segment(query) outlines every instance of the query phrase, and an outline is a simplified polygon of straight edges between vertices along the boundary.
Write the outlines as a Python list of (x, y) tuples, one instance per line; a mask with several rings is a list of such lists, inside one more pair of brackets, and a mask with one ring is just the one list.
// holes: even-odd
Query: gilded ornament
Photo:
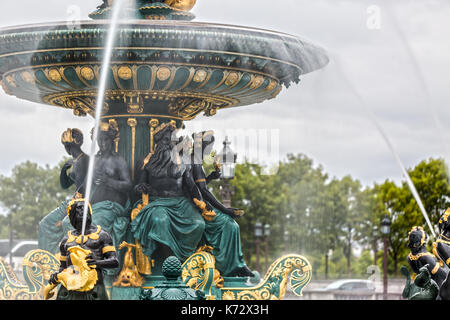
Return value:
[(11, 86), (15, 88), (17, 87), (17, 86), (13, 77), (14, 76), (8, 75), (6, 78), (7, 83)]
[(251, 89), (256, 89), (260, 87), (264, 82), (264, 77), (260, 76), (255, 76), (257, 77), (254, 77), (252, 82), (250, 86)]
[(228, 291), (222, 295), (222, 300), (280, 300), (285, 297), (288, 281), (294, 293), (298, 296), (302, 296), (302, 291), (311, 280), (312, 270), (310, 263), (307, 259), (299, 255), (288, 255), (277, 260), (271, 265), (262, 283), (254, 288), (227, 288)]
[(193, 81), (199, 83), (205, 81), (206, 78), (208, 74), (206, 70), (202, 69), (198, 69), (200, 70), (197, 70), (194, 76)]
[(59, 82), (62, 80), (61, 75), (57, 69), (50, 69), (48, 72), (48, 76), (52, 81)]
[(21, 75), (23, 80), (26, 82), (31, 84), (34, 83), (34, 78), (33, 74), (29, 71), (23, 71)]
[(93, 70), (91, 69), (93, 68), (87, 67), (86, 66), (81, 68), (80, 73), (83, 78), (89, 81), (92, 81), (94, 79), (95, 75)]
[[(87, 263), (87, 258), (91, 253), (91, 251), (77, 246), (68, 249), (72, 265), (67, 268), (58, 274), (57, 278), (59, 283), (61, 283), (66, 289), (70, 291), (86, 292), (93, 289), (98, 280), (97, 272), (94, 266), (89, 266)], [(53, 290), (58, 286), (54, 284), (48, 284), (44, 290), (44, 299), (46, 300), (51, 298), (54, 294)]]
[(225, 83), (228, 86), (232, 86), (236, 84), (239, 80), (239, 74), (235, 72), (230, 72), (226, 78)]
[(149, 126), (152, 128), (156, 128), (159, 124), (159, 120), (157, 119), (151, 119), (149, 122)]
[(164, 2), (173, 8), (179, 10), (186, 11), (190, 11), (195, 5), (196, 4), (196, 0), (165, 0)]
[(114, 286), (123, 287), (141, 287), (144, 281), (143, 277), (139, 274), (138, 269), (134, 262), (133, 257), (132, 249), (137, 247), (136, 245), (130, 244), (126, 242), (122, 242), (119, 248), (121, 251), (123, 248), (127, 248), (127, 252), (125, 253), (123, 267), (117, 279), (113, 284)]
[(230, 291), (225, 291), (227, 292), (224, 292), (222, 296), (222, 300), (235, 300), (235, 295), (234, 293)]
[(137, 120), (135, 118), (131, 118), (127, 120), (127, 124), (131, 127), (133, 128), (137, 126)]
[(269, 84), (265, 89), (266, 91), (270, 91), (274, 90), (277, 86), (277, 81), (273, 80), (271, 80)]
[(167, 67), (160, 67), (157, 72), (157, 78), (161, 81), (165, 81), (169, 79), (171, 75), (171, 70)]
[(29, 251), (25, 256), (22, 263), (24, 274), (23, 274), (26, 284), (23, 284), (17, 277), (7, 262), (1, 257), (0, 258), (0, 280), (0, 300), (42, 300), (42, 295), (45, 284), (43, 284), (49, 280), (51, 274), (55, 272), (59, 269), (59, 263), (57, 258), (49, 252), (40, 249)]
[(120, 68), (119, 66), (117, 73), (120, 78), (124, 80), (130, 80), (132, 77), (132, 71), (130, 67), (126, 66), (121, 66)]

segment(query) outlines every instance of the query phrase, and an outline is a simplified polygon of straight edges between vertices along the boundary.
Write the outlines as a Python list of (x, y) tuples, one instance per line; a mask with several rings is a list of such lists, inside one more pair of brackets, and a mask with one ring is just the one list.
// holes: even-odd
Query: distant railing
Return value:
[[(308, 300), (384, 300), (384, 296), (382, 292), (364, 291), (360, 291), (356, 292), (339, 290), (332, 291), (314, 290), (305, 290), (303, 293), (303, 297), (299, 297), (295, 298), (293, 295), (288, 292), (285, 299), (291, 300), (295, 299)], [(388, 293), (386, 299), (387, 300), (403, 300), (401, 293)]]

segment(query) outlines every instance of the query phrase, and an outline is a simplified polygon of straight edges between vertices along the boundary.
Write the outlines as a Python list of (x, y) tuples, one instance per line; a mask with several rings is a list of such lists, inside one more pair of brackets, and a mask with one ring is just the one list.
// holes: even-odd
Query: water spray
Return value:
[[(426, 78), (415, 54), (413, 49), (410, 44), (403, 30), (400, 26), (397, 18), (395, 14), (394, 10), (389, 2), (387, 2), (386, 5), (388, 15), (390, 18), (395, 30), (398, 34), (405, 49), (413, 68), (413, 70), (416, 75), (424, 97), (424, 104), (429, 107), (432, 119), (436, 126), (442, 147), (443, 147), (445, 155), (444, 157), (446, 160), (450, 159), (450, 150), (448, 145), (445, 140), (445, 133), (444, 126), (441, 121), (438, 115), (433, 99), (426, 81)], [(447, 161), (445, 161), (447, 168), (448, 168)]]
[(365, 101), (358, 92), (353, 86), (346, 75), (340, 67), (339, 59), (337, 55), (334, 55), (336, 66), (342, 78), (350, 90), (369, 117), (373, 123), (387, 145), (395, 159), (403, 174), (406, 180), (408, 186), (420, 209), (433, 236), (436, 237), (435, 232), (428, 215), (415, 186), (412, 180), (399, 156), (385, 131), (380, 124), (372, 110), (368, 106)]
[(119, 17), (124, 0), (115, 0), (112, 7), (112, 14), (110, 22), (110, 27), (107, 36), (101, 70), (99, 87), (97, 97), (95, 116), (95, 123), (93, 133), (92, 145), (91, 146), (89, 163), (86, 184), (86, 189), (82, 229), (82, 238), (85, 234), (86, 222), (91, 194), (95, 160), (96, 143), (98, 135), (100, 120), (102, 112), (109, 69), (116, 33)]

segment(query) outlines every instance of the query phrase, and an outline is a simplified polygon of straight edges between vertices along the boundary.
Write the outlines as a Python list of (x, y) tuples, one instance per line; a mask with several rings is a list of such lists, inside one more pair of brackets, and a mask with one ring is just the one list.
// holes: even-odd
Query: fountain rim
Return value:
[[(258, 33), (280, 37), (289, 38), (294, 41), (306, 42), (310, 45), (312, 45), (322, 49), (322, 47), (309, 39), (284, 32), (281, 32), (273, 30), (248, 26), (236, 25), (220, 23), (209, 22), (170, 20), (119, 20), (119, 26), (128, 25), (126, 26), (134, 25), (139, 26), (155, 26), (159, 25), (164, 26), (182, 26), (205, 27), (212, 27), (227, 30), (246, 31)], [(0, 29), (0, 34), (7, 33), (10, 31), (17, 31), (34, 28), (48, 28), (66, 25), (67, 26), (70, 21), (62, 21), (36, 23), (2, 27)], [(108, 25), (110, 20), (102, 19), (98, 20), (80, 20), (77, 25), (93, 26), (100, 25)]]

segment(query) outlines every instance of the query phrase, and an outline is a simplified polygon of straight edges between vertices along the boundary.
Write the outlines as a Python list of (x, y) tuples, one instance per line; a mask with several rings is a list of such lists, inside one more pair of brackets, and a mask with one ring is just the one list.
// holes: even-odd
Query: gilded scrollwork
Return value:
[(23, 274), (26, 284), (21, 283), (8, 264), (4, 259), (0, 257), (0, 300), (41, 300), (43, 297), (43, 291), (44, 285), (49, 279), (51, 274), (55, 272), (59, 269), (59, 262), (57, 258), (47, 251), (41, 250), (33, 250), (26, 254), (22, 262), (23, 270)]
[(298, 296), (302, 296), (302, 291), (309, 283), (311, 279), (312, 271), (311, 265), (305, 257), (298, 255), (291, 255), (285, 256), (279, 259), (272, 264), (261, 284), (255, 287), (232, 287), (224, 286), (224, 280), (220, 275), (219, 271), (215, 269), (215, 259), (211, 252), (211, 247), (202, 247), (183, 264), (182, 279), (188, 286), (194, 289), (204, 291), (207, 296), (213, 296), (222, 300), (281, 300), (285, 297), (288, 285), (289, 284), (294, 294)]
[(193, 289), (203, 291), (209, 299), (214, 299), (223, 286), (224, 280), (219, 271), (215, 267), (215, 258), (210, 252), (213, 248), (205, 246), (198, 249), (196, 253), (185, 261), (182, 267), (182, 279), (187, 285)]
[(262, 283), (258, 286), (254, 288), (226, 288), (222, 295), (222, 300), (281, 300), (285, 297), (288, 281), (294, 293), (299, 296), (302, 296), (302, 291), (309, 283), (311, 279), (312, 269), (308, 260), (302, 256), (298, 255), (290, 255), (281, 258), (274, 262), (268, 271)]

